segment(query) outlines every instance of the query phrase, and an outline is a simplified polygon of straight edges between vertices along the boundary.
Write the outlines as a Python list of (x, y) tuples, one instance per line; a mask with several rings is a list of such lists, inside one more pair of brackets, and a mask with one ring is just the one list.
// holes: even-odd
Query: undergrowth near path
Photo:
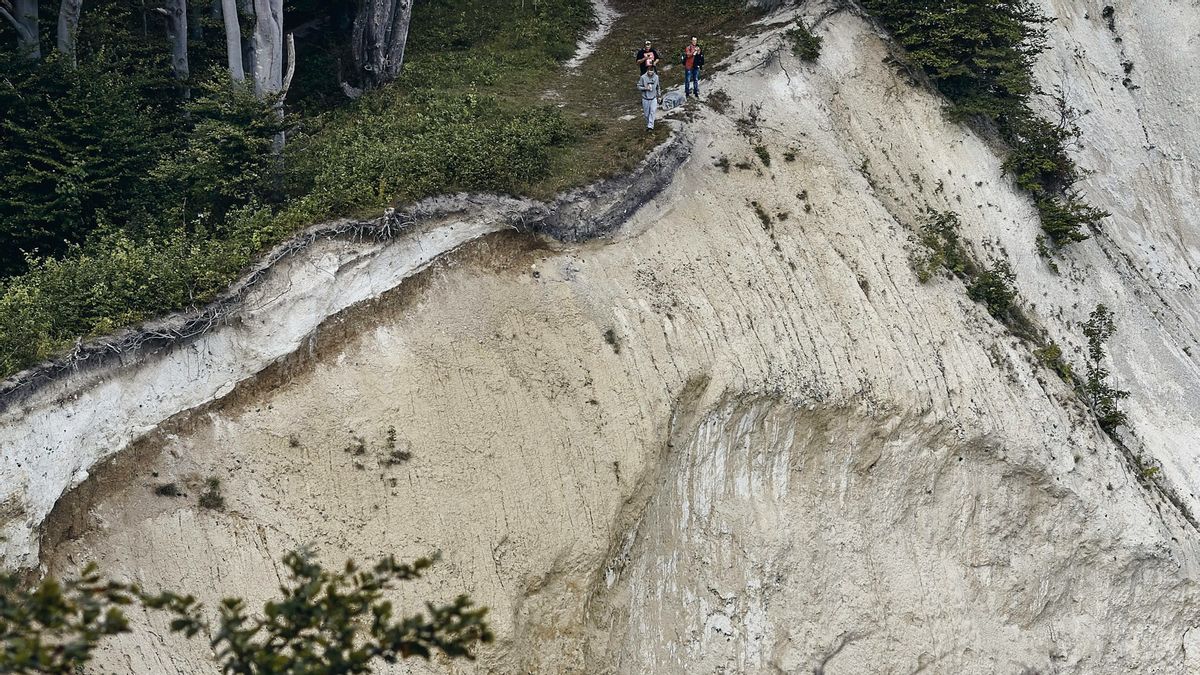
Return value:
[[(39, 219), (30, 226), (9, 218), (0, 231), (11, 257), (0, 281), (0, 378), (60, 353), (80, 339), (103, 334), (173, 311), (203, 305), (225, 289), (257, 255), (304, 226), (336, 217), (374, 217), (386, 207), (454, 191), (490, 191), (547, 199), (567, 189), (633, 169), (669, 133), (664, 124), (653, 134), (644, 132), (634, 85), (638, 72), (633, 53), (647, 37), (655, 41), (663, 58), (663, 88), (683, 84), (678, 54), (690, 34), (700, 35), (710, 69), (731, 47), (727, 34), (745, 18), (738, 0), (613, 0), (621, 16), (580, 69), (563, 69), (593, 17), (589, 0), (446, 0), (416, 4), (404, 73), (396, 83), (349, 103), (337, 92), (334, 59), (314, 49), (305, 50), (284, 126), (291, 129), (282, 162), (270, 157), (271, 139), (281, 125), (251, 97), (230, 96), (218, 80), (196, 83), (194, 99), (174, 107), (186, 128), (168, 133), (149, 119), (163, 110), (142, 105), (131, 85), (97, 75), (114, 69), (110, 55), (81, 53), (77, 71), (46, 66), (25, 72), (8, 62), (0, 102), (7, 104), (5, 140), (1, 161), (24, 166), (27, 158), (94, 138), (117, 138), (127, 146), (93, 157), (85, 175), (107, 177), (74, 203), (30, 203), (30, 195), (55, 195), (61, 171), (51, 166), (43, 173), (11, 172), (24, 180), (0, 191), (0, 214)], [(66, 116), (62, 125), (46, 118), (44, 108)], [(23, 233), (44, 233), (22, 245), (17, 237)], [(64, 101), (88, 106), (75, 112), (62, 107)], [(142, 61), (126, 60), (121, 67), (141, 67)]]

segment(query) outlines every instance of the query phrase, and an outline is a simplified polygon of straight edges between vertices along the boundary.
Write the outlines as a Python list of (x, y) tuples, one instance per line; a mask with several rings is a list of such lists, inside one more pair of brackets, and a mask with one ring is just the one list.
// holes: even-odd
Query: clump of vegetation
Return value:
[(398, 447), (397, 429), (393, 426), (389, 426), (386, 433), (385, 440), (385, 448), (387, 455), (383, 463), (387, 466), (394, 466), (409, 461), (412, 457), (412, 452), (406, 448), (402, 448)]
[(605, 341), (613, 350), (615, 354), (620, 354), (621, 348), (621, 342), (614, 328), (611, 327), (606, 329), (603, 335)]
[(729, 158), (723, 155), (714, 162), (714, 166), (721, 169), (725, 173), (729, 173), (730, 167), (730, 163)]
[(1127, 420), (1126, 414), (1120, 410), (1119, 402), (1129, 396), (1129, 392), (1115, 388), (1110, 383), (1110, 373), (1104, 365), (1105, 355), (1104, 346), (1116, 331), (1112, 312), (1104, 304), (1099, 304), (1091, 313), (1088, 321), (1084, 324), (1083, 332), (1088, 341), (1086, 370), (1082, 389), (1088, 406), (1096, 417), (1102, 429), (1111, 434), (1119, 427), (1125, 425)]
[(762, 162), (764, 166), (769, 167), (771, 164), (771, 156), (767, 148), (763, 145), (753, 145), (753, 149)]
[(327, 570), (305, 552), (290, 552), (282, 559), (290, 574), (280, 588), (282, 595), (251, 614), (242, 598), (225, 598), (217, 608), (214, 624), (195, 597), (173, 591), (151, 594), (135, 585), (104, 579), (92, 563), (78, 577), (61, 583), (51, 578), (27, 590), (14, 574), (0, 574), (0, 672), (22, 675), (44, 673), (64, 675), (83, 671), (103, 638), (131, 632), (125, 608), (139, 606), (171, 616), (170, 630), (191, 639), (200, 634), (210, 637), (216, 667), (225, 673), (318, 673), (345, 675), (375, 672), (378, 667), (412, 657), (428, 659), (440, 652), (444, 657), (474, 659), (474, 649), (495, 639), (486, 620), (486, 608), (477, 608), (465, 594), (441, 606), (427, 603), (428, 614), (398, 616), (385, 594), (399, 583), (420, 579), (437, 558), (424, 558), (406, 565), (389, 556), (364, 569), (349, 561), (341, 570)]
[(926, 284), (939, 273), (945, 273), (963, 279), (972, 278), (978, 274), (978, 267), (964, 246), (959, 236), (960, 220), (958, 214), (951, 211), (941, 212), (930, 210), (926, 221), (921, 228), (919, 239), (924, 248), (924, 252), (916, 257), (913, 265), (919, 281)]
[(1079, 137), (1074, 114), (1061, 95), (1056, 97), (1061, 118), (1055, 123), (1041, 118), (1031, 109), (1032, 98), (1043, 93), (1035, 86), (1031, 71), (1037, 56), (1047, 48), (1046, 18), (1033, 0), (999, 0), (991, 3), (978, 0), (951, 0), (947, 2), (927, 0), (864, 0), (863, 4), (905, 48), (909, 58), (951, 103), (950, 117), (995, 130), (1011, 149), (1004, 167), (1018, 185), (1032, 194), (1049, 241), (1059, 246), (1088, 239), (1090, 230), (1109, 214), (1086, 204), (1072, 188), (1081, 176), (1066, 148)]
[(783, 157), (786, 162), (794, 162), (797, 156), (794, 150), (789, 149), (784, 152)]
[(810, 62), (816, 61), (819, 57), (823, 39), (812, 33), (810, 28), (802, 22), (798, 20), (793, 28), (787, 31), (786, 36), (791, 41), (793, 54), (803, 61)]
[(169, 497), (177, 497), (184, 496), (177, 483), (171, 482), (157, 485), (154, 489), (154, 494), (158, 496)]
[(200, 507), (212, 510), (220, 510), (224, 508), (225, 504), (225, 499), (222, 493), (220, 479), (215, 477), (211, 477), (206, 480), (205, 486), (205, 490), (200, 494), (198, 502)]
[(924, 251), (914, 257), (912, 265), (919, 281), (926, 283), (941, 273), (964, 281), (969, 298), (983, 305), (991, 316), (1003, 324), (1014, 334), (1036, 343), (1040, 343), (1040, 337), (1034, 325), (1016, 303), (1015, 275), (1006, 259), (996, 260), (990, 268), (982, 268), (970, 253), (958, 234), (961, 222), (957, 213), (936, 211), (931, 209), (919, 235)]
[(745, 111), (745, 113), (735, 121), (735, 126), (739, 134), (743, 135), (753, 145), (761, 145), (761, 138), (762, 108), (761, 104), (751, 104)]
[(344, 450), (345, 452), (354, 456), (361, 456), (366, 454), (367, 448), (366, 442), (364, 438), (360, 436), (355, 435), (351, 437), (351, 441)]
[(723, 90), (715, 90), (704, 99), (705, 104), (719, 114), (725, 114), (729, 109), (731, 105), (731, 100), (728, 94)]
[(1045, 346), (1034, 349), (1034, 355), (1038, 362), (1056, 373), (1065, 382), (1069, 384), (1074, 384), (1074, 373), (1072, 367), (1063, 357), (1063, 353), (1060, 347), (1054, 342), (1051, 342)]
[(998, 260), (989, 268), (978, 272), (967, 286), (968, 297), (974, 301), (984, 305), (989, 313), (995, 318), (1005, 324), (1012, 322), (1017, 294), (1014, 284), (1016, 278), (1007, 260)]
[(771, 217), (758, 201), (751, 201), (750, 204), (756, 216), (760, 221), (764, 230), (769, 230), (771, 227)]

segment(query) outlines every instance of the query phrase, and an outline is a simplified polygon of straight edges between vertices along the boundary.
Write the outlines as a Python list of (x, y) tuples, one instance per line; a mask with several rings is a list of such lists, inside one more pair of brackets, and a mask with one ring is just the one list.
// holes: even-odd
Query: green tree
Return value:
[(349, 562), (339, 571), (327, 570), (306, 553), (293, 551), (283, 558), (291, 578), (279, 588), (282, 596), (265, 604), (261, 612), (249, 615), (244, 601), (233, 597), (220, 602), (216, 623), (209, 623), (195, 597), (171, 592), (149, 594), (136, 586), (104, 580), (92, 564), (77, 578), (61, 584), (51, 578), (25, 591), (14, 575), (0, 575), (0, 672), (19, 674), (47, 673), (69, 675), (88, 663), (101, 639), (131, 630), (122, 608), (136, 603), (171, 615), (170, 629), (191, 638), (202, 633), (209, 637), (220, 672), (250, 675), (332, 675), (370, 673), (380, 663), (392, 663), (411, 657), (429, 658), (436, 650), (451, 658), (474, 658), (474, 648), (493, 639), (485, 617), (487, 609), (475, 607), (465, 594), (444, 605), (426, 604), (428, 613), (399, 616), (383, 595), (397, 583), (417, 579), (435, 561), (426, 557), (407, 565), (387, 556), (365, 570)]
[(1129, 397), (1129, 392), (1115, 388), (1109, 383), (1110, 373), (1104, 364), (1105, 358), (1105, 345), (1116, 331), (1113, 313), (1104, 304), (1099, 304), (1091, 313), (1088, 321), (1084, 324), (1083, 332), (1088, 341), (1086, 370), (1083, 388), (1085, 400), (1095, 415), (1102, 429), (1111, 433), (1128, 422), (1126, 415), (1119, 407), (1120, 401)]
[(282, 166), (273, 152), (273, 141), (276, 135), (287, 130), (289, 122), (278, 117), (274, 98), (260, 99), (247, 84), (234, 83), (223, 76), (199, 83), (196, 99), (184, 105), (189, 125), (185, 132), (182, 147), (178, 153), (165, 157), (153, 171), (160, 192), (165, 198), (169, 222), (187, 224), (192, 227), (204, 225), (218, 232), (231, 210), (253, 202), (264, 203), (274, 201), (281, 178)]
[(0, 65), (0, 108), (5, 111), (0, 120), (0, 218), (0, 277), (24, 269), (24, 252), (37, 250), (42, 255), (60, 255), (73, 243), (82, 242), (102, 215), (129, 220), (148, 197), (143, 180), (162, 150), (154, 111), (140, 98), (136, 85), (101, 63), (86, 62), (73, 69), (56, 54), (34, 69), (25, 64)]

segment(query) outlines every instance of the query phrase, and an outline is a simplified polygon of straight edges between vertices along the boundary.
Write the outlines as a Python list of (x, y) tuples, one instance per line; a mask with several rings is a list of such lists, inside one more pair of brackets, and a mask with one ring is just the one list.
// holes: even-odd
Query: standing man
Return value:
[(653, 48), (650, 40), (646, 40), (643, 48), (637, 52), (636, 59), (639, 65), (641, 74), (645, 74), (650, 66), (657, 62), (659, 58), (658, 52)]
[(647, 131), (653, 131), (657, 106), (661, 98), (660, 83), (653, 60), (647, 66), (647, 71), (640, 76), (638, 83), (638, 88), (641, 95), (644, 116), (646, 121)]
[(699, 99), (699, 86), (700, 70), (704, 63), (704, 57), (696, 36), (692, 36), (690, 44), (685, 47), (682, 59), (685, 72), (685, 95), (694, 95)]

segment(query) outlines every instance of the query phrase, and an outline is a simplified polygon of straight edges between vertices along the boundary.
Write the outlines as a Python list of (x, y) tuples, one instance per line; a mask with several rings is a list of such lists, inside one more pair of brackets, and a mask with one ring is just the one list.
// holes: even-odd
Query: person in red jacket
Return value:
[(690, 44), (685, 47), (682, 60), (685, 71), (685, 95), (694, 95), (699, 99), (699, 81), (701, 68), (704, 62), (703, 50), (698, 44), (697, 36), (692, 36)]

